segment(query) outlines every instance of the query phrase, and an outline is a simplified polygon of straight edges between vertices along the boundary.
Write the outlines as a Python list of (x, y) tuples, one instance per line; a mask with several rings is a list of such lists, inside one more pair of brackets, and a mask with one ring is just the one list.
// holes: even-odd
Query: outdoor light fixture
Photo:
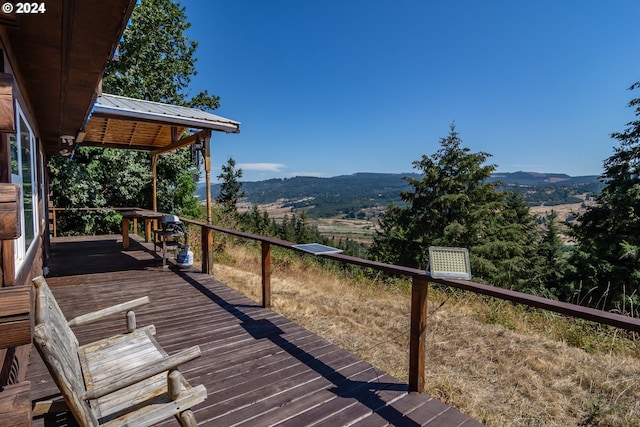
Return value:
[(433, 246), (429, 248), (429, 263), (427, 267), (427, 272), (434, 278), (457, 279), (463, 279), (467, 280), (471, 279), (471, 273), (468, 249), (464, 248), (437, 247)]
[(203, 148), (203, 144), (199, 137), (197, 137), (196, 140), (193, 145), (193, 148), (198, 151), (203, 151), (204, 147)]
[(69, 156), (73, 157), (75, 150), (73, 147), (75, 142), (75, 137), (71, 135), (61, 135), (60, 138), (60, 152), (59, 150), (60, 155), (67, 157)]
[(60, 138), (62, 145), (66, 145), (73, 146), (75, 141), (75, 137), (70, 135), (61, 135)]
[(199, 152), (202, 156), (204, 160), (205, 152), (205, 150), (203, 142), (197, 136), (195, 142), (191, 145), (192, 149), (191, 154), (191, 159), (194, 164), (195, 164), (197, 168), (200, 164)]

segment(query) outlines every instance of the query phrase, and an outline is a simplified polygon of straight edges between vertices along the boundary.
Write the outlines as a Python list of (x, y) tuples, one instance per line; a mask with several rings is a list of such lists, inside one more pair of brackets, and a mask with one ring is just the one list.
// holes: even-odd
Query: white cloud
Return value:
[(256, 171), (277, 172), (282, 172), (285, 167), (286, 169), (286, 164), (276, 163), (240, 163), (236, 165), (240, 169), (248, 171)]

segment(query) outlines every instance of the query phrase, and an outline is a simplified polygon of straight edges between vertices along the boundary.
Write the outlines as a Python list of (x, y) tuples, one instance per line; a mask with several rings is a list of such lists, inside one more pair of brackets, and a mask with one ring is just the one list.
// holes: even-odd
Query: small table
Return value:
[(165, 214), (154, 211), (141, 209), (139, 210), (133, 210), (121, 211), (122, 219), (122, 227), (123, 249), (127, 249), (129, 246), (129, 223), (132, 218), (135, 224), (139, 218), (145, 221), (145, 242), (149, 242), (151, 234), (151, 221), (160, 219)]

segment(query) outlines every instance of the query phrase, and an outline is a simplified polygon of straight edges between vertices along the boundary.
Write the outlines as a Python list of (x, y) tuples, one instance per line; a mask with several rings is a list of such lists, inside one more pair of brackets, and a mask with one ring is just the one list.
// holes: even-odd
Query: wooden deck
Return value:
[[(139, 326), (154, 324), (157, 329), (157, 339), (170, 354), (193, 345), (200, 345), (202, 357), (183, 366), (181, 370), (191, 385), (204, 384), (208, 391), (208, 400), (194, 408), (199, 425), (222, 426), (342, 426), (475, 426), (481, 424), (425, 394), (409, 393), (407, 385), (270, 310), (264, 308), (212, 277), (196, 271), (181, 272), (159, 268), (147, 246), (134, 240), (129, 249), (122, 252), (120, 236), (102, 236), (94, 238), (54, 239), (47, 280), (67, 318), (146, 295), (150, 296), (151, 304), (136, 311)], [(27, 379), (32, 382), (32, 401), (61, 398), (38, 353), (33, 349)], [(124, 331), (122, 318), (75, 329), (81, 344)], [(64, 412), (35, 417), (33, 426), (76, 426), (70, 415)], [(179, 425), (172, 419), (161, 425)]]

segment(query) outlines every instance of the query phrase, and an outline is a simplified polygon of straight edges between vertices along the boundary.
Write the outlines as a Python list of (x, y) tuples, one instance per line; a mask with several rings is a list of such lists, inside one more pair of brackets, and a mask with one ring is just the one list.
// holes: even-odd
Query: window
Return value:
[(17, 125), (17, 135), (10, 135), (11, 157), (11, 177), (13, 183), (20, 184), (22, 198), (21, 202), (22, 218), (21, 226), (22, 230), (21, 237), (15, 240), (15, 254), (17, 267), (19, 268), (36, 237), (38, 229), (38, 215), (37, 206), (38, 198), (36, 174), (36, 150), (35, 137), (20, 108), (16, 105)]

